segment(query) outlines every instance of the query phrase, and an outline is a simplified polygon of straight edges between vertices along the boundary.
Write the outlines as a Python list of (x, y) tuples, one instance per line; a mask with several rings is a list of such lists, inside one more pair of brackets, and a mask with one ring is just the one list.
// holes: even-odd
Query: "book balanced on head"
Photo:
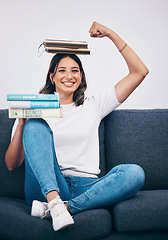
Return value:
[(59, 94), (57, 93), (55, 94), (8, 94), (7, 96), (7, 100), (9, 103), (9, 118), (58, 118), (62, 117), (62, 110), (60, 106)]
[(45, 49), (46, 52), (50, 53), (54, 53), (71, 54), (76, 54), (89, 55), (90, 53), (89, 49), (88, 48), (88, 43), (85, 41), (77, 41), (61, 40), (45, 39), (42, 44), (41, 44), (39, 48), (43, 45)]

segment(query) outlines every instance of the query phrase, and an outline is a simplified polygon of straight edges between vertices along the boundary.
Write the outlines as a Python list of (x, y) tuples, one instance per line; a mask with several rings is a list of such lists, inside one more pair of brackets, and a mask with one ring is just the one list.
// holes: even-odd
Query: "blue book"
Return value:
[(43, 108), (60, 108), (60, 101), (10, 101), (9, 103), (9, 107), (14, 109), (15, 108), (23, 108), (27, 109), (30, 108), (28, 109)]
[(54, 93), (56, 94), (7, 94), (7, 101), (32, 101), (30, 100), (37, 101), (59, 101), (59, 93)]

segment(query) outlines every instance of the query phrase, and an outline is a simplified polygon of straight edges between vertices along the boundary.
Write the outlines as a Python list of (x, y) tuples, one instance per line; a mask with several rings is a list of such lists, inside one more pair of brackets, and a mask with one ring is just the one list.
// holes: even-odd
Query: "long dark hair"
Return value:
[(80, 71), (82, 73), (82, 77), (81, 82), (79, 86), (74, 93), (73, 97), (73, 101), (74, 101), (76, 106), (83, 104), (84, 100), (84, 93), (87, 87), (86, 79), (85, 74), (83, 69), (82, 64), (79, 58), (74, 54), (56, 54), (52, 59), (50, 64), (46, 79), (46, 82), (44, 86), (39, 92), (39, 93), (44, 94), (53, 94), (55, 91), (55, 84), (52, 84), (50, 77), (50, 74), (53, 73), (55, 74), (57, 70), (59, 62), (60, 62), (62, 58), (69, 57), (72, 59), (79, 65)]

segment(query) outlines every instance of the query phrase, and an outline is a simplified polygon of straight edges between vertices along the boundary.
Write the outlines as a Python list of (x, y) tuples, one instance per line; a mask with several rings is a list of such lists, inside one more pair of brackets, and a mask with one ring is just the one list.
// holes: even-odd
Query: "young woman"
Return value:
[(17, 168), (25, 161), (25, 194), (27, 203), (32, 206), (31, 214), (34, 216), (43, 217), (50, 213), (52, 220), (52, 224), (55, 231), (74, 223), (72, 215), (85, 210), (108, 206), (129, 198), (136, 194), (143, 186), (145, 177), (144, 172), (140, 166), (132, 164), (119, 165), (113, 168), (108, 174), (101, 178), (96, 177), (100, 173), (99, 166), (99, 150), (98, 131), (99, 125), (102, 119), (126, 100), (133, 91), (143, 80), (148, 73), (148, 69), (130, 47), (112, 30), (94, 21), (90, 29), (90, 36), (96, 38), (107, 37), (114, 43), (125, 60), (129, 69), (129, 74), (117, 83), (114, 88), (109, 86), (107, 90), (93, 96), (85, 98), (84, 93), (87, 86), (84, 71), (81, 63), (79, 59), (76, 55), (66, 55), (58, 54), (54, 56), (51, 62), (47, 76), (46, 83), (40, 93), (51, 93), (58, 92), (60, 95), (60, 101), (63, 111), (63, 118), (49, 119), (20, 119), (16, 121), (13, 130), (13, 136), (5, 157), (6, 163), (9, 170), (13, 170)]

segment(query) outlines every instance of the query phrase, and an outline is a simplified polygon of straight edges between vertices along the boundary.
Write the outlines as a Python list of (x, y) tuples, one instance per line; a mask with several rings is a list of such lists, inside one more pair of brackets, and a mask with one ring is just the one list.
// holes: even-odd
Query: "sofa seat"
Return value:
[[(22, 200), (0, 196), (0, 239), (4, 239), (29, 240), (38, 240), (47, 239), (54, 240), (58, 239), (69, 240), (74, 240), (81, 239), (79, 240), (94, 239), (102, 239), (107, 237), (112, 231), (112, 219), (109, 211), (105, 209), (98, 209), (87, 211), (74, 215), (75, 224), (65, 229), (55, 232), (52, 227), (51, 219), (41, 219), (30, 215), (30, 207)], [(87, 228), (90, 231), (86, 231)]]
[(128, 200), (122, 202), (114, 206), (113, 211), (113, 223), (116, 230), (120, 232), (124, 232), (147, 231), (159, 231), (163, 230), (163, 231), (168, 229), (168, 190), (150, 190), (146, 191), (141, 191), (137, 193), (135, 197)]

